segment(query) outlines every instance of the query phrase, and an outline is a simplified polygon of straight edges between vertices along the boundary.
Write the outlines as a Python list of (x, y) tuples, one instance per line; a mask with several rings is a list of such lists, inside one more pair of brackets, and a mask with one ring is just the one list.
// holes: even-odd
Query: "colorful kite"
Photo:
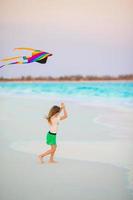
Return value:
[[(30, 48), (16, 48), (13, 50), (28, 50), (32, 51), (32, 55), (30, 56), (19, 56), (15, 57), (7, 58), (0, 60), (0, 61), (5, 62), (13, 60), (12, 61), (14, 60), (14, 62), (10, 62), (1, 66), (0, 67), (1, 68), (7, 65), (18, 64), (26, 64), (34, 62), (38, 62), (39, 63), (44, 64), (46, 63), (49, 56), (52, 56), (52, 54), (39, 50), (37, 50)], [(20, 61), (21, 60), (23, 61)]]

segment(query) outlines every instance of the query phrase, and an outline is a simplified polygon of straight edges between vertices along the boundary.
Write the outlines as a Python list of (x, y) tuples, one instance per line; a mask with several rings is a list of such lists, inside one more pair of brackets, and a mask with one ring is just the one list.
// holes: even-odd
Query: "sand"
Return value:
[(43, 119), (50, 107), (54, 104), (59, 104), (60, 100), (49, 100), (37, 97), (17, 96), (5, 95), (7, 96), (0, 96), (0, 153), (1, 159), (0, 182), (1, 186), (0, 197), (1, 200), (27, 200), (31, 199), (48, 200), (56, 199), (61, 200), (73, 199), (94, 200), (133, 200), (133, 161), (132, 157), (133, 149), (133, 110), (125, 107), (115, 107), (87, 105), (81, 105), (66, 101), (67, 110), (69, 115), (67, 120), (60, 123), (59, 131), (57, 137), (57, 145), (56, 160), (59, 162), (55, 164), (48, 164), (48, 157), (44, 159), (44, 164), (39, 164), (36, 158), (39, 153), (44, 151), (49, 148), (45, 143), (45, 135), (48, 129), (47, 122)]

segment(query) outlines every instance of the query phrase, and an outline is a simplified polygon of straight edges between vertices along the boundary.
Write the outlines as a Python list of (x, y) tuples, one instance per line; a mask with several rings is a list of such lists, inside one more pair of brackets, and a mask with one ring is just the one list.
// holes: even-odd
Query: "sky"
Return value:
[(18, 77), (31, 75), (32, 76), (54, 76), (75, 75), (79, 74), (84, 75), (112, 75), (116, 76), (122, 74), (133, 74), (133, 61), (132, 57), (133, 47), (133, 0), (0, 0), (0, 59), (12, 56), (25, 54), (30, 56), (30, 52), (25, 52), (13, 51), (14, 48), (19, 47), (30, 47), (52, 53), (54, 55), (49, 58), (47, 63), (43, 65), (38, 63), (33, 63), (26, 65), (11, 65), (0, 69), (0, 76), (7, 77)]

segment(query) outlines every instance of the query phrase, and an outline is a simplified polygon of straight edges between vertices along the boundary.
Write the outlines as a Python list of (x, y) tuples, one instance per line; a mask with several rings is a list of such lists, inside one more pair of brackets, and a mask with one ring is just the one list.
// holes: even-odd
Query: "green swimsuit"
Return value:
[(56, 145), (56, 133), (51, 133), (53, 132), (48, 131), (46, 137), (46, 143), (49, 145)]

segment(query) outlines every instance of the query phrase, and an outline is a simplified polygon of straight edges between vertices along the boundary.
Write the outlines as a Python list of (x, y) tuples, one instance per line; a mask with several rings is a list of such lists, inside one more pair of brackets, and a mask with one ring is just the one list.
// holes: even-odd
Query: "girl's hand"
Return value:
[(63, 103), (62, 102), (60, 107), (63, 108), (65, 107), (65, 104)]

